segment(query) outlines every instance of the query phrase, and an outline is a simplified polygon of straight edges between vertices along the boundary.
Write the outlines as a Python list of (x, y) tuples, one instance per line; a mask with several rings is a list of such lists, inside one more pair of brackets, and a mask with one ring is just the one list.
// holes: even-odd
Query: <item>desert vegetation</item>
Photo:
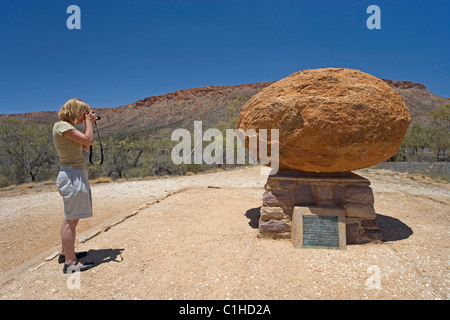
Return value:
[(397, 161), (448, 161), (449, 158), (447, 152), (450, 147), (450, 104), (446, 104), (438, 107), (437, 109), (430, 111), (431, 118), (430, 123), (415, 123), (410, 125), (404, 138), (400, 149), (392, 160)]
[[(119, 179), (135, 179), (179, 175), (193, 174), (209, 170), (226, 169), (240, 165), (222, 164), (213, 165), (197, 164), (185, 164), (175, 165), (171, 159), (171, 151), (176, 142), (170, 140), (172, 129), (165, 127), (149, 133), (124, 130), (105, 135), (101, 132), (104, 151), (104, 161), (103, 165), (98, 165), (99, 155), (99, 141), (95, 142), (94, 149), (93, 165), (89, 165), (90, 178), (99, 182), (107, 182)], [(0, 186), (4, 188), (13, 185), (51, 181), (55, 179), (58, 171), (58, 157), (52, 141), (52, 125), (33, 123), (23, 119), (13, 118), (1, 118), (0, 123)], [(425, 123), (417, 122), (410, 125), (399, 151), (388, 161), (398, 163), (403, 162), (416, 163), (445, 162), (449, 160), (448, 151), (450, 147), (450, 104), (444, 104), (429, 112), (429, 121)], [(238, 115), (241, 107), (248, 98), (239, 95), (226, 106), (226, 117), (216, 122), (215, 127), (223, 132), (228, 128), (235, 128)], [(450, 181), (447, 171), (420, 170), (416, 172), (445, 181)], [(84, 153), (88, 164), (88, 153)], [(405, 166), (392, 166), (396, 168), (405, 168)], [(436, 164), (435, 168), (443, 168)]]
[[(93, 164), (89, 164), (90, 179), (99, 182), (107, 182), (119, 179), (135, 179), (153, 177), (193, 174), (204, 171), (231, 168), (239, 165), (226, 164), (209, 165), (201, 164), (174, 164), (171, 159), (171, 150), (177, 141), (171, 141), (171, 129), (163, 128), (148, 134), (141, 132), (130, 132), (125, 130), (105, 135), (101, 134), (102, 144), (104, 151), (104, 163), (99, 166), (100, 148), (98, 139), (93, 146)], [(55, 179), (58, 171), (58, 157), (52, 141), (52, 125), (32, 123), (22, 119), (14, 118), (5, 118), (0, 120), (0, 147), (2, 151), (0, 155), (0, 187), (7, 187), (13, 185), (28, 183), (35, 183)], [(218, 122), (215, 127), (224, 132), (228, 128), (235, 128), (237, 119), (241, 105), (247, 100), (243, 97), (239, 96), (227, 105), (227, 118)], [(88, 152), (84, 152), (86, 163), (89, 163)]]

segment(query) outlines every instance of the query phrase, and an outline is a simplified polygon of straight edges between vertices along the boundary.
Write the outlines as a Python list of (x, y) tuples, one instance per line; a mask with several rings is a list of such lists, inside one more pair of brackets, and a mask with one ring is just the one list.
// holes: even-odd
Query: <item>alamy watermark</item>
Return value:
[(379, 266), (375, 265), (371, 265), (366, 269), (367, 274), (370, 274), (369, 279), (368, 277), (365, 283), (365, 284), (368, 290), (379, 289), (381, 289), (381, 270)]
[(381, 29), (381, 10), (379, 6), (375, 5), (371, 5), (367, 8), (366, 12), (367, 14), (371, 14), (368, 18), (366, 22), (366, 25), (369, 30), (377, 29)]
[(71, 6), (67, 7), (66, 13), (71, 15), (67, 18), (66, 23), (67, 28), (70, 30), (77, 29), (81, 29), (81, 10), (79, 6), (75, 5), (69, 5)]
[(74, 272), (71, 273), (68, 277), (66, 281), (66, 285), (67, 289), (72, 290), (77, 289), (81, 289), (81, 272), (79, 267), (74, 267)]
[[(180, 141), (172, 148), (171, 155), (171, 159), (174, 164), (208, 164), (206, 165), (219, 164), (246, 164), (245, 153), (245, 142), (248, 138), (248, 145), (249, 155), (248, 164), (256, 164), (258, 158), (261, 165), (270, 165), (272, 169), (271, 174), (276, 174), (279, 166), (279, 129), (270, 129), (270, 138), (267, 129), (249, 129), (245, 132), (241, 129), (226, 129), (225, 138), (220, 130), (215, 128), (209, 128), (203, 134), (202, 125), (202, 121), (194, 121), (194, 134), (193, 139), (189, 130), (180, 128), (173, 131), (171, 137), (171, 141)], [(203, 142), (210, 142), (204, 149)], [(270, 155), (268, 152), (268, 145), (270, 141)]]

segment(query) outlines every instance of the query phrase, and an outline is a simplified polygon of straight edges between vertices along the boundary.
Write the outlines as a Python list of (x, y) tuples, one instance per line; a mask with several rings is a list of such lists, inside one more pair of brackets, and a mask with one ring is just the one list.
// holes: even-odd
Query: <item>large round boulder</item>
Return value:
[[(397, 152), (411, 120), (408, 110), (400, 94), (382, 80), (358, 70), (338, 68), (327, 68), (300, 71), (270, 85), (248, 100), (241, 109), (237, 127), (242, 130), (255, 129), (258, 133), (258, 129), (279, 129), (279, 170), (295, 170), (313, 172), (344, 172), (372, 166), (388, 159)], [(270, 151), (270, 140), (267, 147)]]

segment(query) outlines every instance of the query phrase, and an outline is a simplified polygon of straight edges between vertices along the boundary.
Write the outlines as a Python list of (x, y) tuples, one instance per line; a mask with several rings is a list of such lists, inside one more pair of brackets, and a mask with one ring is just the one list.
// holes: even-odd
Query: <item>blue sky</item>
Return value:
[[(77, 97), (94, 107), (118, 107), (146, 97), (194, 87), (213, 85), (230, 85), (279, 80), (297, 71), (311, 68), (334, 67), (355, 68), (381, 78), (396, 80), (408, 80), (425, 84), (431, 92), (450, 98), (450, 36), (449, 1), (402, 0), (314, 1), (214, 0), (200, 1), (178, 0), (145, 1), (55, 0), (41, 1), (19, 0), (10, 1), (0, 0), (0, 114), (50, 110), (57, 110), (68, 98)], [(66, 27), (67, 7), (74, 4), (81, 8), (81, 30), (70, 30)], [(369, 30), (366, 25), (368, 5), (377, 4), (381, 10), (381, 30)]]

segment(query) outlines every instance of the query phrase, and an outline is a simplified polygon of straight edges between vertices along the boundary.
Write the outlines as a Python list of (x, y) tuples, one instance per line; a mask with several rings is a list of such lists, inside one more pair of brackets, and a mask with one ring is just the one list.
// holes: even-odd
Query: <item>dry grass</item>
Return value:
[(108, 183), (112, 182), (112, 178), (108, 177), (101, 177), (94, 179), (89, 182), (92, 184)]
[(53, 185), (57, 182), (54, 180), (45, 180), (47, 181), (43, 181), (38, 184), (40, 185)]
[(24, 183), (20, 185), (19, 186), (21, 190), (31, 189), (32, 188), (36, 186), (37, 184), (34, 182), (30, 182), (28, 183)]
[(4, 187), (0, 188), (0, 192), (3, 191), (8, 191), (13, 189), (17, 186), (15, 185), (11, 185)]

